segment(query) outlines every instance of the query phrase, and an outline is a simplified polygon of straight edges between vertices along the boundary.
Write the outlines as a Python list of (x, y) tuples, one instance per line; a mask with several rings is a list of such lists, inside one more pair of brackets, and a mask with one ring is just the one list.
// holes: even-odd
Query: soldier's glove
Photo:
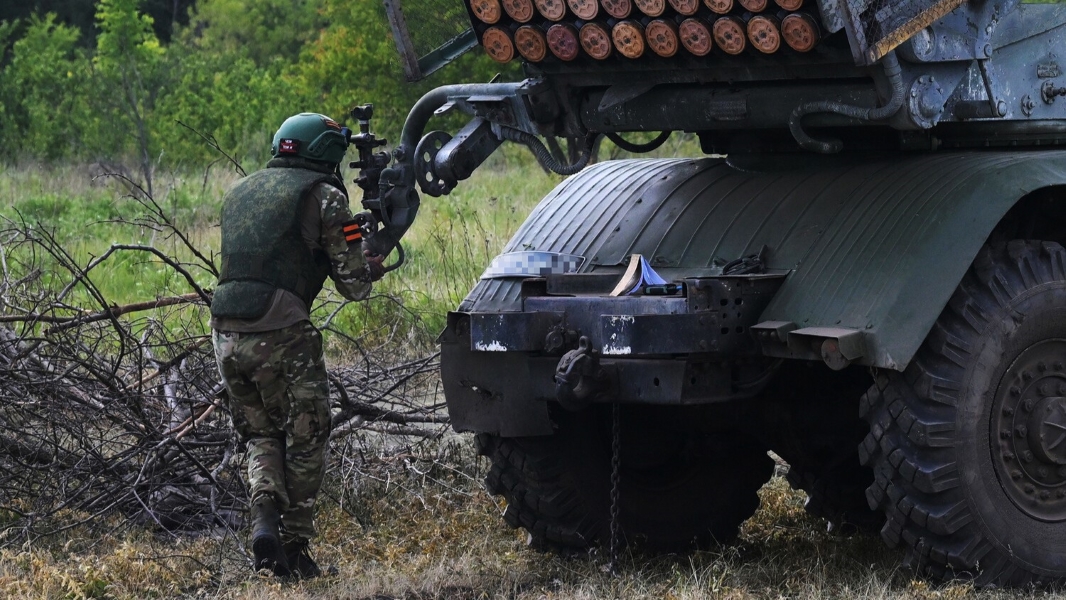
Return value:
[(385, 272), (383, 263), (386, 256), (375, 253), (371, 250), (365, 248), (364, 253), (370, 276), (370, 281), (378, 281), (384, 276)]

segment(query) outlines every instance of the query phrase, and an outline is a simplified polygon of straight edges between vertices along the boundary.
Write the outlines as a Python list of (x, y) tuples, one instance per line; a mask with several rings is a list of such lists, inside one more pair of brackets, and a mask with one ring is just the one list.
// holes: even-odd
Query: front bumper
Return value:
[(781, 274), (687, 279), (679, 295), (613, 297), (585, 294), (560, 295), (559, 278), (528, 280), (524, 285), (521, 312), (451, 312), (441, 339), (443, 385), (453, 427), (459, 431), (489, 432), (505, 436), (546, 435), (552, 433), (547, 404), (557, 399), (556, 370), (564, 353), (576, 347), (579, 338), (587, 338), (598, 368), (597, 392), (592, 401), (672, 405), (721, 402), (750, 397), (760, 391), (772, 372), (773, 361), (763, 358), (750, 330), (784, 279)]

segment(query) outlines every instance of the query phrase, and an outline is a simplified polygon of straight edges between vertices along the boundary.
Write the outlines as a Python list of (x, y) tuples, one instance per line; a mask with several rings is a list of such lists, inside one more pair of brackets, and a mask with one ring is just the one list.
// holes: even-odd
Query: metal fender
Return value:
[[(713, 274), (724, 263), (766, 249), (766, 268), (790, 273), (760, 320), (788, 323), (805, 330), (860, 332), (865, 350), (856, 363), (903, 371), (993, 228), (1018, 200), (1034, 190), (1066, 182), (1066, 151), (1042, 151), (985, 151), (843, 157), (755, 157), (613, 161), (597, 164), (562, 183), (541, 202), (506, 247), (504, 253), (534, 250), (583, 256), (580, 273), (619, 268), (631, 253), (642, 253), (664, 277), (696, 273)], [(503, 312), (520, 310), (519, 279), (482, 279), (458, 308), (464, 312)]]

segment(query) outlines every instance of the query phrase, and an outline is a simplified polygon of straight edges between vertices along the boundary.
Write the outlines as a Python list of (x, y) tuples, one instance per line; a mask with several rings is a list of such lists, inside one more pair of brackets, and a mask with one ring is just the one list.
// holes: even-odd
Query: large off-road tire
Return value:
[(867, 491), (870, 502), (885, 511), (887, 520), (881, 534), (890, 545), (905, 547), (909, 563), (925, 575), (943, 578), (973, 578), (978, 585), (1044, 585), (1061, 583), (1066, 575), (1066, 263), (1066, 251), (1058, 243), (1017, 241), (983, 249), (906, 371), (879, 376), (862, 401), (860, 410), (872, 429), (859, 450), (864, 462), (874, 468), (875, 482)]
[[(697, 433), (688, 428), (681, 410), (662, 407), (622, 406), (620, 520), (623, 541), (654, 551), (697, 548), (734, 539), (741, 523), (753, 514), (759, 505), (757, 491), (772, 475), (773, 463), (763, 447), (741, 433)], [(493, 462), (485, 482), (490, 493), (503, 495), (508, 500), (504, 518), (511, 526), (527, 529), (532, 547), (562, 552), (606, 544), (609, 538), (611, 455), (610, 406), (598, 405), (577, 413), (558, 412), (553, 418), (557, 428), (553, 436), (507, 438), (482, 433), (477, 439), (479, 451)]]

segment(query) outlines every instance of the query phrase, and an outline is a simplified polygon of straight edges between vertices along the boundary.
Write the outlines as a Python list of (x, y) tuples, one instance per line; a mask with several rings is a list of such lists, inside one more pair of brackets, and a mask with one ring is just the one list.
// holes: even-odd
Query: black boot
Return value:
[[(295, 540), (285, 544), (285, 551), (289, 566), (293, 577), (301, 579), (308, 579), (318, 577), (323, 574), (322, 570), (310, 555), (308, 548), (309, 544), (308, 540)], [(327, 573), (332, 575), (337, 573), (337, 569), (331, 566), (326, 568)]]
[(280, 517), (273, 498), (268, 496), (259, 498), (251, 505), (252, 533), (252, 546), (255, 570), (268, 569), (277, 577), (288, 577), (291, 572), (281, 541), (279, 525)]

